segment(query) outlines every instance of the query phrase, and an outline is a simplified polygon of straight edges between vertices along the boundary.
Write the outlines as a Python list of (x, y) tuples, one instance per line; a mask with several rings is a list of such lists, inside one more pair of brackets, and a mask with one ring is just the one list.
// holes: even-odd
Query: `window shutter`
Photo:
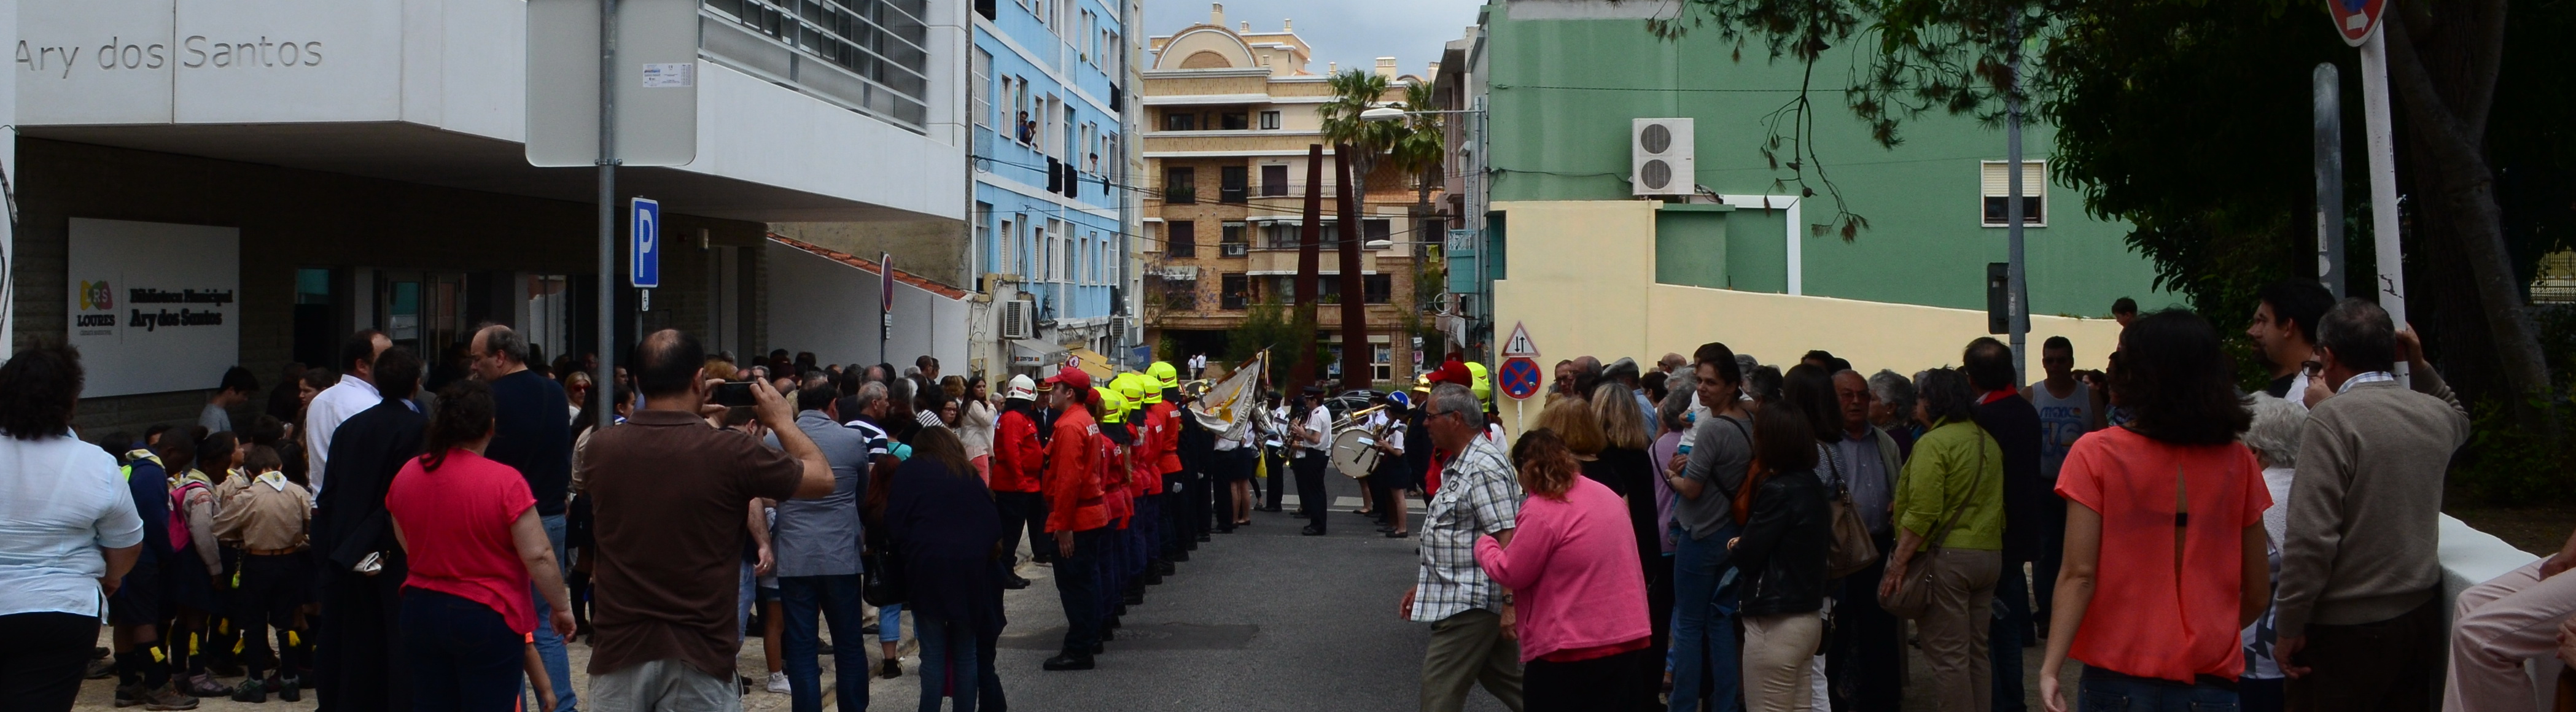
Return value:
[[(1981, 161), (1981, 197), (2004, 197), (2009, 195), (2009, 175), (2006, 168), (2007, 161)], [(2025, 196), (2044, 196), (2047, 183), (2046, 166), (2044, 161), (2023, 161), (2023, 191)]]
[(1050, 156), (1047, 160), (1047, 169), (1048, 175), (1047, 188), (1048, 192), (1055, 192), (1059, 193), (1063, 191), (1062, 163), (1057, 159)]

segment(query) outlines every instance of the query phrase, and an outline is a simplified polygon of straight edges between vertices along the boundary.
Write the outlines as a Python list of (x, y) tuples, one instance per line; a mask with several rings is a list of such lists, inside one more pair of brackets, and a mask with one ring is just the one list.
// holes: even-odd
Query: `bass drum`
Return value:
[(1383, 453), (1374, 448), (1375, 440), (1371, 433), (1363, 430), (1347, 430), (1335, 436), (1330, 452), (1330, 464), (1342, 473), (1355, 479), (1366, 478), (1374, 469)]

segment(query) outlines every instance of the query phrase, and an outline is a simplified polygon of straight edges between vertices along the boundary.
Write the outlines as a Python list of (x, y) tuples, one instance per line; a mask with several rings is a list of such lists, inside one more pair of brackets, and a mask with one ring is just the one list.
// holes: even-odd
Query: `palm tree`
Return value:
[(1379, 106), (1390, 85), (1386, 77), (1370, 72), (1354, 69), (1333, 75), (1329, 80), (1333, 93), (1333, 100), (1319, 108), (1324, 138), (1330, 144), (1351, 146), (1354, 155), (1343, 157), (1355, 170), (1354, 193), (1364, 201), (1367, 179), (1377, 162), (1399, 143), (1409, 128), (1404, 122), (1372, 121), (1361, 118), (1362, 112)]
[[(1428, 82), (1418, 82), (1408, 87), (1401, 108), (1409, 112), (1401, 124), (1404, 131), (1391, 147), (1390, 157), (1399, 169), (1418, 177), (1417, 205), (1413, 215), (1416, 228), (1433, 213), (1429, 198), (1430, 191), (1439, 178), (1445, 157), (1445, 140), (1440, 114), (1423, 113), (1437, 110), (1433, 89)], [(1435, 239), (1441, 236), (1415, 235), (1415, 241)]]

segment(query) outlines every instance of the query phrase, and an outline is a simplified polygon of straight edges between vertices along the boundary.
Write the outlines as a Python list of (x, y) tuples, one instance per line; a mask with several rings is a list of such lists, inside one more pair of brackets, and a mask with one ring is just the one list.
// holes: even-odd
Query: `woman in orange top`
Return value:
[(2125, 329), (2111, 375), (2112, 396), (2134, 415), (2128, 424), (2087, 434), (2072, 446), (2055, 490), (2069, 501), (2064, 557), (2041, 676), (2041, 696), (2049, 712), (2067, 710), (2056, 673), (2070, 654), (2086, 664), (2079, 691), (2083, 710), (2177, 711), (2238, 703), (2236, 684), (2244, 668), (2240, 630), (2263, 612), (2272, 597), (2261, 514), (2271, 501), (2256, 458), (2237, 438), (2250, 425), (2251, 414), (2237, 397), (2218, 335), (2206, 321), (2184, 310), (2168, 310), (2143, 317)]

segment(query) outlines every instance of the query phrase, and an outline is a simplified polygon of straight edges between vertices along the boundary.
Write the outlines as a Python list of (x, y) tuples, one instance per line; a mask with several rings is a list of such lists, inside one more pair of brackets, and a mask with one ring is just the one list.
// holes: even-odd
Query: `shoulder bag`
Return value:
[(904, 565), (900, 556), (890, 551), (871, 550), (862, 554), (862, 565), (864, 572), (862, 587), (862, 598), (869, 605), (881, 607), (905, 603), (908, 599), (908, 586)]
[(1978, 453), (1978, 464), (1966, 491), (1967, 495), (1938, 529), (1926, 540), (1930, 543), (1924, 550), (1907, 555), (1906, 566), (1908, 577), (1898, 582), (1895, 588), (1879, 597), (1882, 609), (1902, 619), (1920, 619), (1930, 607), (1930, 596), (1938, 562), (1937, 555), (1943, 547), (1942, 543), (1964, 513), (1968, 504), (1976, 495), (1983, 476), (1985, 434), (1980, 427), (1975, 447)]
[(1828, 578), (1840, 578), (1865, 570), (1878, 561), (1880, 553), (1865, 524), (1858, 515), (1851, 496), (1849, 476), (1841, 472), (1838, 465), (1834, 465), (1837, 482), (1836, 494), (1829, 502), (1829, 519), (1832, 536), (1827, 568)]

